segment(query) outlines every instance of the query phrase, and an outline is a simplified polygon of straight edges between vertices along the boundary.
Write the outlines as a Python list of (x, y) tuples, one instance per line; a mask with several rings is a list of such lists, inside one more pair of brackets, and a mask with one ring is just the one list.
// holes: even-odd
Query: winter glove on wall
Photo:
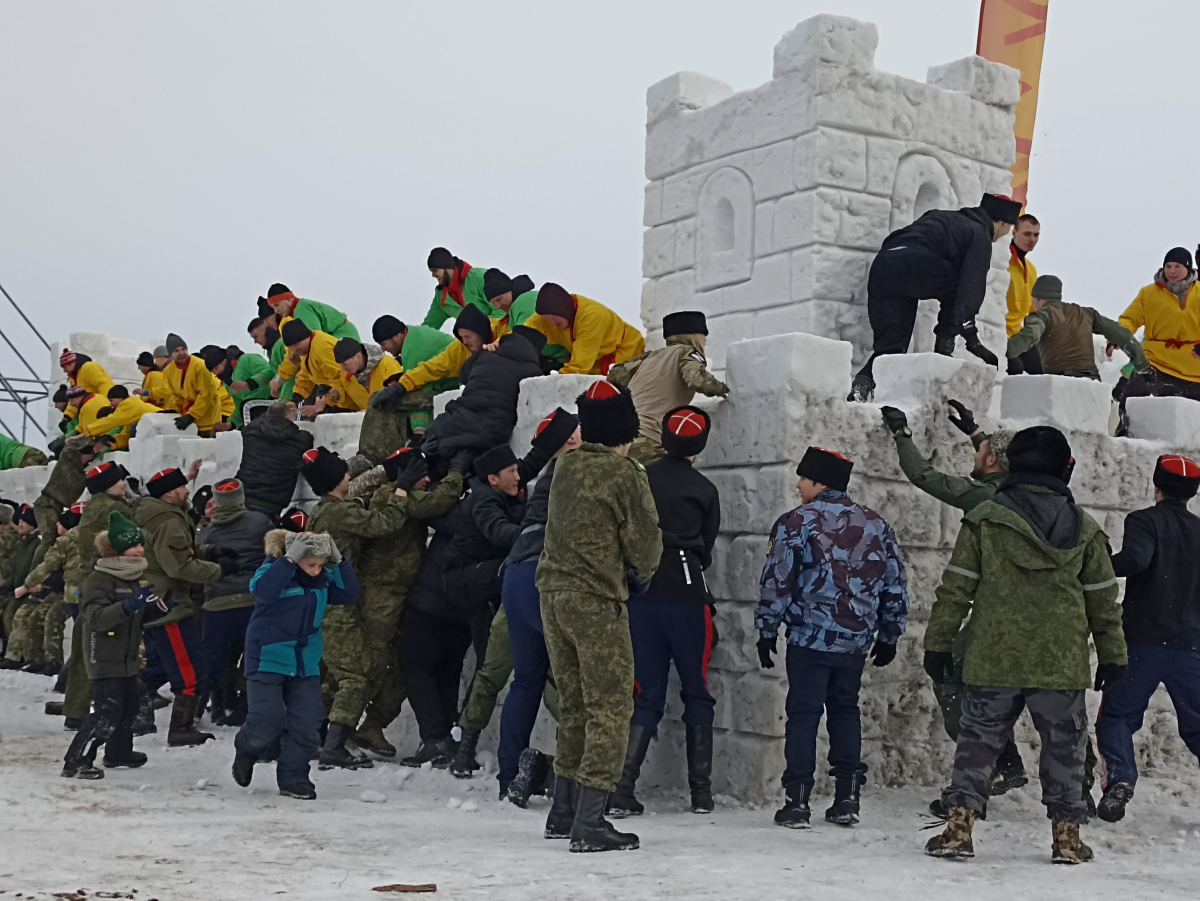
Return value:
[(947, 417), (952, 425), (968, 437), (975, 433), (979, 427), (973, 417), (973, 412), (958, 400), (948, 399), (946, 403), (956, 411)]
[(182, 431), (194, 423), (194, 418), (189, 414), (185, 414), (175, 418), (174, 422), (176, 429)]
[(882, 417), (887, 428), (891, 431), (894, 436), (910, 436), (911, 432), (908, 425), (905, 413), (897, 408), (884, 405), (881, 409)]
[(967, 350), (989, 366), (998, 367), (998, 357), (983, 345), (978, 336), (978, 331), (976, 325), (972, 324), (962, 328), (961, 333), (964, 338)]
[(402, 384), (396, 383), (382, 389), (370, 397), (369, 406), (384, 411), (394, 411), (399, 409), (407, 393), (407, 388)]

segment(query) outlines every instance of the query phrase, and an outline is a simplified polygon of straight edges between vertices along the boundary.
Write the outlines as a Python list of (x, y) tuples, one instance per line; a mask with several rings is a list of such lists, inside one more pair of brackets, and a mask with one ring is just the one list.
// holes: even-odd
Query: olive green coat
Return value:
[(222, 575), (220, 565), (203, 559), (207, 554), (207, 545), (197, 548), (195, 531), (189, 516), (183, 509), (157, 498), (148, 497), (140, 499), (134, 509), (134, 520), (145, 534), (145, 554), (148, 564), (144, 577), (153, 587), (155, 594), (165, 599), (170, 591), (170, 599), (175, 605), (173, 609), (145, 624), (146, 629), (184, 620), (194, 615), (200, 607), (193, 598), (193, 586), (217, 581)]

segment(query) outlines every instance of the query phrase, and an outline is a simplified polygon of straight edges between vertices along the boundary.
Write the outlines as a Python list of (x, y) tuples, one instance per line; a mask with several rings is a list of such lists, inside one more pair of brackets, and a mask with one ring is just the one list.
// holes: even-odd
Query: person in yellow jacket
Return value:
[(143, 375), (142, 387), (133, 389), (133, 395), (141, 398), (160, 407), (164, 404), (167, 395), (165, 381), (161, 367), (150, 352), (144, 351), (138, 356), (137, 363), (138, 369)]
[(399, 382), (409, 392), (445, 378), (456, 378), (463, 363), (477, 350), (486, 344), (497, 341), (512, 330), (506, 314), (503, 318), (488, 318), (491, 328), (490, 341), (468, 329), (460, 329), (458, 319), (455, 324), (454, 333), (457, 340), (448, 345), (443, 351), (401, 375)]
[(1143, 349), (1150, 366), (1146, 372), (1132, 374), (1124, 388), (1120, 399), (1142, 396), (1181, 396), (1200, 401), (1200, 361), (1193, 350), (1200, 344), (1200, 289), (1191, 254), (1183, 247), (1175, 247), (1166, 254), (1163, 266), (1156, 274), (1154, 283), (1143, 288), (1117, 321), (1133, 334), (1144, 327)]
[(179, 335), (169, 334), (165, 346), (172, 359), (164, 371), (168, 400), (166, 406), (180, 414), (175, 421), (176, 428), (182, 431), (194, 423), (200, 436), (211, 437), (216, 427), (222, 425), (222, 419), (232, 414), (234, 407), (232, 399), (216, 377), (210, 372), (202, 359), (189, 353), (186, 343)]
[(75, 433), (93, 436), (108, 433), (109, 429), (105, 427), (101, 411), (109, 409), (108, 398), (91, 393), (81, 386), (74, 385), (67, 389), (67, 409), (63, 412), (66, 417), (77, 420), (75, 424)]
[[(1027, 257), (1034, 250), (1040, 238), (1040, 223), (1035, 217), (1027, 213), (1019, 216), (1010, 245), (1010, 259), (1008, 270), (1010, 280), (1007, 295), (1006, 329), (1007, 337), (1011, 338), (1022, 329), (1024, 320), (1033, 310), (1031, 290), (1038, 277), (1037, 269)], [(1040, 374), (1041, 370), (1036, 348), (1008, 361), (1008, 374)]]
[(321, 331), (312, 331), (301, 319), (291, 319), (284, 323), (281, 333), (281, 339), (287, 347), (289, 355), (298, 356), (299, 366), (291, 399), (299, 406), (302, 418), (313, 418), (328, 407), (336, 406), (327, 393), (343, 380), (345, 374), (337, 362), (333, 352), (338, 340), (331, 335)]
[(116, 385), (108, 392), (108, 402), (111, 412), (98, 420), (90, 430), (80, 430), (89, 435), (112, 434), (115, 440), (113, 449), (118, 450), (127, 448), (136, 426), (145, 415), (163, 413), (162, 409), (142, 396), (131, 396), (129, 391), (124, 385)]
[(536, 310), (523, 324), (544, 334), (548, 345), (558, 345), (570, 352), (570, 359), (559, 371), (563, 374), (606, 374), (612, 365), (641, 354), (645, 348), (644, 336), (635, 327), (625, 322), (611, 310), (598, 302), (581, 295), (572, 295), (555, 283), (546, 283), (538, 291)]
[(403, 370), (400, 362), (377, 345), (362, 343), (352, 338), (346, 337), (337, 341), (334, 350), (335, 360), (343, 371), (343, 379), (328, 393), (329, 401), (341, 409), (356, 411), (366, 410), (370, 396), (398, 380)]
[[(89, 393), (104, 399), (114, 382), (102, 365), (92, 360), (89, 356), (71, 351), (69, 348), (64, 348), (60, 356), (60, 366), (68, 379), (68, 386), (78, 386), (83, 388)], [(78, 415), (78, 409), (69, 405), (65, 412), (66, 418), (73, 419)]]

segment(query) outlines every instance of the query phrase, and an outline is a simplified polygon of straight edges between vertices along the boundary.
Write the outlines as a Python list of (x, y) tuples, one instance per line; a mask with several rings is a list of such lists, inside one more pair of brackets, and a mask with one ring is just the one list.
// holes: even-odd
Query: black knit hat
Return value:
[(394, 316), (384, 314), (377, 319), (372, 326), (372, 336), (375, 343), (381, 343), (385, 340), (392, 338), (396, 335), (407, 331), (405, 324)]
[(1193, 259), (1191, 253), (1186, 249), (1182, 247), (1175, 247), (1168, 251), (1164, 258), (1163, 265), (1170, 263), (1176, 263), (1186, 266), (1190, 272), (1193, 267)]
[(663, 339), (678, 335), (691, 334), (700, 334), (707, 335), (708, 331), (705, 314), (698, 311), (682, 311), (666, 315), (663, 320)]
[(153, 355), (148, 351), (144, 351), (139, 354), (135, 365), (153, 368), (156, 366)]
[(630, 443), (637, 437), (640, 424), (631, 394), (628, 390), (601, 379), (593, 383), (576, 401), (583, 441), (614, 447)]
[(445, 269), (452, 269), (456, 267), (459, 261), (449, 250), (443, 247), (435, 247), (429, 254), (427, 262), (427, 268), (432, 269), (436, 268)]
[(853, 467), (853, 462), (838, 453), (810, 445), (797, 468), (797, 475), (839, 491), (846, 491)]
[(310, 337), (312, 333), (308, 326), (302, 320), (293, 318), (284, 324), (281, 331), (281, 336), (285, 346), (289, 348)]
[(232, 344), (226, 347), (225, 350), (226, 360), (232, 364), (237, 360), (244, 355), (244, 351), (236, 345)]
[(498, 446), (475, 458), (473, 465), (474, 472), (480, 480), (486, 481), (488, 475), (498, 475), (503, 469), (518, 463), (518, 459), (510, 447), (506, 444)]
[(551, 455), (563, 446), (579, 427), (579, 420), (577, 416), (559, 407), (546, 416), (538, 426), (531, 443), (531, 447), (544, 449)]
[(455, 322), (453, 331), (456, 338), (462, 340), (458, 333), (460, 329), (465, 329), (479, 335), (486, 344), (493, 341), (491, 323), (487, 315), (475, 305), (467, 304), (459, 315)]
[(1034, 426), (1020, 431), (1014, 436), (1007, 450), (1010, 474), (1043, 474), (1062, 479), (1071, 464), (1071, 449), (1068, 441), (1061, 431), (1051, 426)]
[(366, 357), (365, 350), (362, 344), (358, 341), (349, 337), (345, 337), (338, 340), (334, 349), (334, 358), (337, 363), (343, 363), (351, 359), (356, 355), (360, 353), (364, 353), (364, 360)]
[(210, 344), (201, 348), (198, 355), (203, 361), (208, 369), (212, 371), (226, 359), (225, 350), (218, 346)]
[(275, 314), (273, 309), (265, 297), (259, 296), (257, 303), (258, 317), (264, 319)]
[(511, 334), (520, 336), (532, 344), (535, 350), (540, 356), (546, 345), (547, 341), (546, 336), (541, 332), (535, 329), (525, 325), (520, 325), (513, 328)]
[(125, 399), (130, 396), (128, 388), (123, 385), (115, 385), (108, 391), (107, 396), (110, 400), (117, 398)]
[(56, 390), (52, 398), (52, 403), (65, 403), (67, 400), (67, 385), (62, 383)]
[(268, 303), (275, 301), (282, 295), (292, 294), (291, 290), (285, 285), (281, 283), (274, 283), (269, 289), (267, 297)]
[(348, 471), (348, 464), (338, 454), (322, 446), (305, 451), (302, 460), (301, 473), (316, 495), (321, 496), (326, 495), (340, 484)]
[(535, 307), (535, 311), (540, 315), (554, 315), (565, 319), (569, 322), (574, 322), (576, 311), (576, 304), (572, 295), (559, 285), (554, 283), (546, 283), (539, 289)]
[(37, 528), (38, 525), (34, 509), (33, 507), (27, 504), (22, 504), (19, 512), (14, 521), (24, 522), (28, 525)]
[(980, 205), (993, 220), (1016, 225), (1021, 213), (1021, 204), (1008, 196), (984, 193)]
[(502, 294), (513, 291), (513, 281), (507, 274), (496, 268), (491, 268), (484, 273), (484, 296), (489, 302)]
[(97, 464), (86, 471), (86, 487), (91, 494), (97, 494), (102, 493), (126, 477), (127, 473), (122, 465), (109, 461)]
[(169, 468), (153, 474), (145, 485), (152, 497), (159, 498), (174, 489), (187, 486), (187, 479), (181, 470), (177, 468)]
[(676, 457), (687, 457), (696, 456), (704, 450), (710, 433), (711, 421), (706, 412), (694, 406), (686, 405), (670, 411), (664, 417), (662, 426), (661, 443), (668, 455)]
[(1178, 455), (1163, 455), (1158, 458), (1153, 476), (1153, 484), (1167, 497), (1177, 500), (1186, 500), (1195, 496), (1200, 485), (1200, 465), (1189, 458)]

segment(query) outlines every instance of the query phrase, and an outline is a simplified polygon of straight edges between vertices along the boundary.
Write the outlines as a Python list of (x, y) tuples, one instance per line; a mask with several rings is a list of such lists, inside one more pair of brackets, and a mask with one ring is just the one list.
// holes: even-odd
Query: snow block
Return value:
[(933, 353), (887, 355), (877, 358), (873, 367), (876, 384), (874, 402), (880, 405), (894, 406), (906, 411), (927, 405), (939, 411), (947, 411), (946, 400), (957, 399), (981, 415), (990, 404), (992, 390), (996, 380), (996, 369), (980, 362), (964, 360)]
[(751, 339), (731, 344), (726, 355), (726, 377), (732, 393), (761, 396), (774, 395), (782, 384), (787, 392), (800, 394), (815, 400), (845, 398), (850, 389), (852, 348), (848, 343), (802, 333), (792, 333), (764, 338)]
[(990, 105), (1010, 109), (1016, 106), (1021, 96), (1020, 72), (1012, 67), (989, 61), (976, 54), (950, 63), (929, 68), (926, 80), (927, 84), (951, 91), (966, 93), (974, 99)]
[(822, 63), (868, 70), (874, 69), (874, 56), (878, 43), (878, 33), (875, 25), (840, 16), (822, 14), (804, 21), (783, 36), (774, 49), (773, 77), (778, 78), (793, 72), (812, 72)]
[(1066, 432), (1075, 431), (1108, 434), (1109, 413), (1112, 402), (1110, 389), (1101, 382), (1089, 379), (1052, 375), (1023, 375), (1003, 379), (1001, 396), (1001, 415), (1003, 419), (1032, 424), (1050, 425)]
[(699, 109), (718, 103), (732, 95), (733, 90), (728, 84), (699, 73), (689, 72), (678, 72), (652, 85), (647, 91), (647, 123), (651, 124), (666, 116)]
[(545, 417), (559, 407), (572, 413), (576, 412), (576, 399), (593, 383), (603, 377), (594, 375), (555, 374), (527, 379), (521, 382), (517, 408), (518, 420), (509, 442), (515, 454), (520, 457), (528, 453), (537, 427)]
[(1129, 433), (1132, 437), (1165, 443), (1175, 448), (1200, 448), (1200, 403), (1183, 397), (1137, 397), (1127, 399), (1126, 406), (1129, 418)]
[(175, 420), (178, 414), (171, 412), (144, 415), (137, 425), (135, 440), (146, 440), (163, 436), (178, 437), (184, 436), (197, 437), (199, 433), (194, 423), (182, 430), (176, 429)]

